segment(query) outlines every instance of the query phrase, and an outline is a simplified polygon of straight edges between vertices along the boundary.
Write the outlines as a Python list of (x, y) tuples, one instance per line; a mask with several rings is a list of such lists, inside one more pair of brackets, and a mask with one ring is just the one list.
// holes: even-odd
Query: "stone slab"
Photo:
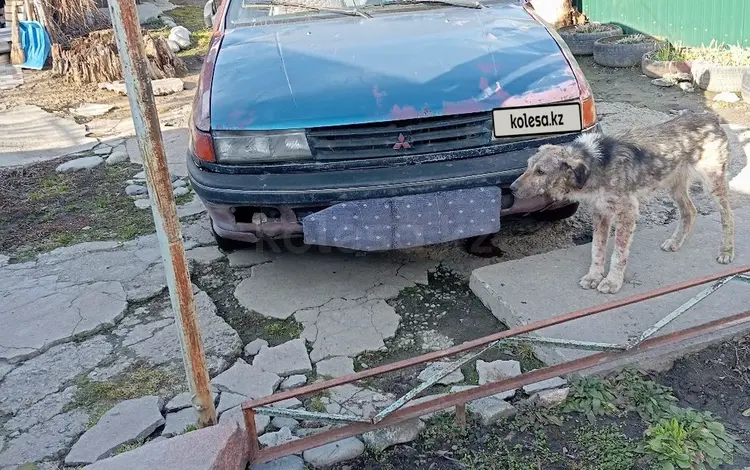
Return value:
[(258, 464), (250, 466), (250, 470), (304, 470), (305, 468), (304, 460), (299, 457), (293, 455), (285, 457), (263, 464)]
[[(187, 176), (187, 167), (185, 159), (188, 149), (188, 145), (189, 137), (187, 128), (178, 128), (176, 129), (163, 129), (162, 132), (165, 150), (170, 174), (182, 177)], [(137, 139), (134, 137), (126, 140), (126, 149), (130, 159), (131, 163), (143, 164), (142, 156), (138, 147)]]
[(195, 410), (192, 408), (187, 408), (174, 412), (168, 413), (166, 416), (165, 426), (160, 436), (170, 437), (183, 434), (188, 427), (197, 426), (197, 416)]
[[(583, 290), (577, 282), (587, 271), (590, 258), (590, 245), (578, 246), (477, 269), (472, 274), (470, 284), (472, 290), (499, 320), (513, 327), (551, 318), (566, 313), (642, 293), (672, 284), (723, 271), (729, 268), (750, 264), (750, 237), (745, 236), (750, 230), (750, 208), (734, 209), (736, 229), (736, 259), (732, 265), (721, 265), (716, 262), (721, 234), (719, 215), (699, 216), (691, 233), (679, 252), (667, 253), (660, 249), (660, 244), (672, 234), (675, 225), (637, 230), (633, 241), (624, 287), (616, 294), (602, 294), (595, 290)], [(622, 343), (637, 336), (708, 286), (700, 286), (611, 311), (540, 330), (534, 334), (555, 338), (615, 343)], [(745, 311), (750, 300), (750, 290), (747, 284), (734, 281), (728, 284), (690, 309), (660, 331), (659, 336)], [(536, 351), (541, 360), (549, 364), (555, 364), (589, 355), (592, 352), (537, 346)], [(690, 343), (692, 349), (702, 342), (747, 331), (747, 325), (704, 340)], [(662, 349), (658, 354), (670, 354), (689, 346), (685, 344)], [(639, 355), (638, 363), (644, 366), (643, 359), (650, 355)]]
[(307, 450), (303, 454), (304, 460), (316, 468), (332, 466), (338, 463), (359, 457), (365, 450), (365, 445), (357, 438), (351, 437), (319, 447)]
[(86, 137), (86, 127), (70, 119), (61, 118), (36, 106), (26, 105), (16, 107), (0, 112), (0, 129), (4, 129), (0, 136), (0, 167), (23, 165), (49, 160), (91, 149), (98, 143), (97, 139)]
[(149, 396), (122, 402), (105, 413), (96, 425), (86, 431), (75, 444), (65, 459), (66, 465), (86, 465), (111, 456), (123, 445), (136, 442), (149, 436), (152, 432), (165, 423), (161, 413), (164, 404), (161, 398), (153, 396)]
[(352, 374), (355, 374), (353, 358), (338, 356), (318, 362), (316, 365), (316, 371), (318, 376), (321, 376), (334, 378)]
[(401, 318), (389, 304), (382, 299), (358, 300), (350, 300), (334, 299), (321, 308), (303, 310), (296, 313), (294, 318), (303, 325), (302, 338), (314, 344), (309, 358), (314, 362), (337, 356), (345, 356), (354, 357), (366, 351), (377, 351), (385, 347), (384, 340), (394, 337)]
[(105, 114), (115, 108), (115, 106), (111, 104), (99, 103), (85, 103), (70, 111), (72, 114), (79, 117), (88, 118), (100, 116)]
[(276, 374), (262, 370), (256, 367), (249, 365), (242, 360), (240, 358), (233, 366), (210, 381), (223, 393), (229, 392), (255, 399), (271, 395), (276, 389), (281, 382), (281, 378)]
[(150, 444), (85, 467), (84, 470), (127, 470), (142, 469), (177, 470), (245, 470), (247, 464), (246, 451), (247, 440), (244, 432), (237, 423), (229, 422), (205, 428), (166, 440)]
[(262, 346), (253, 361), (253, 366), (261, 370), (274, 373), (282, 377), (311, 372), (312, 368), (304, 340), (299, 339), (295, 339), (273, 347)]

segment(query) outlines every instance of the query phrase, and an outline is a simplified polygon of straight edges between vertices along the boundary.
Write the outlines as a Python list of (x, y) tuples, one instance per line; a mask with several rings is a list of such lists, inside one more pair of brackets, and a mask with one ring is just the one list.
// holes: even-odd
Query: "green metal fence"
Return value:
[(639, 32), (652, 35), (665, 37), (672, 42), (690, 46), (708, 45), (712, 40), (727, 44), (738, 44), (750, 48), (750, 0), (576, 0), (574, 4), (593, 21), (614, 23), (620, 25), (628, 33)]

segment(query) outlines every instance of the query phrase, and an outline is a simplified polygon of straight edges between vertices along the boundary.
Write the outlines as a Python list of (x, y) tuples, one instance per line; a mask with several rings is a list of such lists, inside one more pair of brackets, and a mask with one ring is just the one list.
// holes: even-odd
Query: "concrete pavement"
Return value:
[[(476, 269), (471, 276), (471, 288), (496, 317), (511, 328), (634, 295), (750, 263), (750, 208), (735, 209), (736, 233), (736, 259), (732, 265), (721, 265), (716, 262), (721, 232), (718, 214), (697, 218), (694, 230), (678, 253), (666, 253), (659, 246), (673, 231), (674, 225), (638, 230), (634, 238), (624, 287), (616, 295), (602, 294), (595, 290), (584, 290), (578, 286), (579, 278), (587, 272), (590, 256), (591, 244), (579, 246)], [(537, 335), (554, 338), (614, 343), (624, 343), (631, 337), (639, 335), (673, 310), (708, 286), (697, 287), (600, 314), (539, 330)], [(673, 332), (745, 311), (750, 303), (750, 285), (736, 281), (728, 284), (686, 312), (658, 333)], [(593, 354), (586, 351), (538, 346), (536, 350), (540, 358), (549, 365)]]

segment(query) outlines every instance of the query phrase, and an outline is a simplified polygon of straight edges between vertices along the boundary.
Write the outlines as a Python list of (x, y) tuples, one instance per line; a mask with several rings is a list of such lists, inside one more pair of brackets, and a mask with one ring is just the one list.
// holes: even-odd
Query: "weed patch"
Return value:
[(10, 255), (13, 262), (29, 260), (38, 254), (60, 247), (88, 241), (114, 240), (125, 241), (155, 231), (150, 211), (136, 209), (131, 198), (124, 193), (124, 182), (139, 170), (141, 166), (127, 164), (111, 166), (102, 166), (89, 170), (58, 175), (54, 170), (60, 161), (38, 163), (27, 167), (0, 170), (0, 252)]
[(614, 388), (612, 384), (609, 380), (592, 377), (585, 377), (574, 382), (572, 385), (570, 394), (563, 408), (564, 412), (576, 412), (584, 414), (592, 424), (596, 417), (608, 415), (613, 416), (617, 414), (619, 410), (616, 404), (617, 398), (613, 392)]
[(78, 381), (76, 393), (71, 403), (66, 406), (66, 411), (76, 408), (83, 408), (90, 412), (89, 427), (95, 425), (98, 421), (112, 406), (122, 401), (150, 395), (166, 395), (172, 392), (179, 382), (177, 378), (165, 372), (146, 365), (139, 365), (127, 371), (117, 378), (111, 381), (96, 382), (84, 377)]
[(735, 438), (729, 434), (721, 423), (715, 420), (709, 412), (700, 412), (689, 409), (675, 410), (675, 415), (670, 418), (662, 418), (646, 431), (647, 442), (645, 448), (652, 458), (657, 467), (666, 470), (672, 470), (676, 468), (696, 470), (715, 469), (722, 464), (733, 464), (733, 453), (741, 448)]
[(301, 336), (303, 329), (302, 325), (298, 322), (291, 318), (290, 319), (279, 321), (268, 320), (263, 326), (265, 334), (265, 338), (279, 342), (284, 342), (290, 340), (299, 338)]

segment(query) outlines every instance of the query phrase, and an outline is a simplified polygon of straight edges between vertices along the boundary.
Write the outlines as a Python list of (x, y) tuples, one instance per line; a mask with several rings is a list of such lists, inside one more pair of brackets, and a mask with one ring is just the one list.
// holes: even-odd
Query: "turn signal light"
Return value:
[(210, 132), (203, 132), (192, 126), (191, 127), (190, 145), (193, 154), (202, 161), (214, 163), (216, 160), (212, 136), (211, 136)]
[(597, 121), (597, 117), (595, 103), (593, 97), (590, 96), (582, 100), (582, 127), (585, 129), (591, 127), (595, 125)]

